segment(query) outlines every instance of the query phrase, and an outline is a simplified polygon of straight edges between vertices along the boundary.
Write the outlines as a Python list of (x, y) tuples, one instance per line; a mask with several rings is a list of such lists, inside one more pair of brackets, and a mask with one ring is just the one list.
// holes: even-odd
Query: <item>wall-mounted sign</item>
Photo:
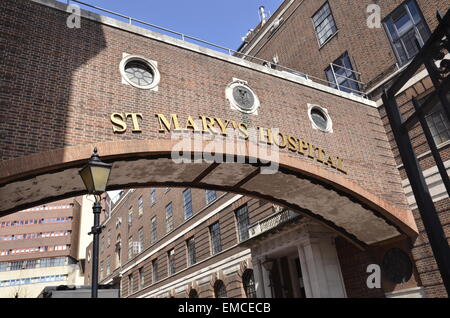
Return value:
[[(169, 116), (162, 114), (155, 114), (158, 133), (179, 132), (188, 131), (226, 136), (232, 133), (237, 134), (240, 139), (245, 140), (249, 140), (251, 132), (256, 132), (257, 142), (269, 145), (274, 145), (281, 149), (287, 149), (292, 152), (300, 154), (341, 172), (347, 173), (344, 167), (343, 159), (330, 153), (321, 147), (297, 137), (288, 135), (274, 129), (261, 127), (250, 127), (245, 123), (216, 117), (204, 116), (189, 116), (183, 121), (176, 113)], [(131, 120), (131, 131), (135, 133), (142, 132), (140, 123), (145, 119), (142, 113), (113, 113), (110, 117), (112, 123), (113, 132), (117, 134), (125, 133), (128, 129), (128, 124)]]

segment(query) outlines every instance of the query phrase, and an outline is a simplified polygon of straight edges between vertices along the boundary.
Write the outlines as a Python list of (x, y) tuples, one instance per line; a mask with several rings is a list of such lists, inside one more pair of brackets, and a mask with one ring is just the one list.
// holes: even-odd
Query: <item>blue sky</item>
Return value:
[[(246, 34), (248, 30), (255, 27), (260, 22), (258, 10), (259, 6), (264, 5), (267, 13), (273, 13), (284, 0), (162, 0), (158, 1), (152, 0), (82, 0), (84, 2), (129, 16), (210, 42), (232, 49), (237, 49), (242, 42), (241, 38)], [(62, 3), (67, 1), (60, 0)], [(91, 12), (96, 10), (89, 9)]]

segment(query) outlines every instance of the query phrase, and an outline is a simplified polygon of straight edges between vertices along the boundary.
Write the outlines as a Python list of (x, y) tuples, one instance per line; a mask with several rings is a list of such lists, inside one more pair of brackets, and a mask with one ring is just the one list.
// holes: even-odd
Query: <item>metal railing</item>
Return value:
[(259, 221), (256, 224), (249, 226), (249, 238), (252, 238), (263, 233), (275, 228), (291, 220), (301, 217), (301, 215), (294, 211), (285, 209), (285, 210), (270, 216), (269, 217)]
[[(133, 25), (133, 22), (165, 32), (178, 37), (183, 41), (188, 42), (188, 40), (202, 45), (208, 47), (221, 51), (233, 56), (249, 60), (251, 62), (268, 66), (274, 65), (276, 70), (283, 71), (302, 78), (308, 80), (323, 84), (332, 88), (336, 84), (318, 77), (309, 75), (279, 64), (275, 64), (272, 62), (253, 56), (219, 45), (179, 32), (153, 24), (118, 13), (113, 11), (89, 4), (85, 2), (77, 0), (67, 0), (67, 5), (72, 2), (103, 12), (125, 19), (129, 25)], [(352, 90), (358, 95), (365, 97), (367, 96), (362, 91)]]
[[(357, 88), (364, 87), (364, 83), (356, 79), (356, 78), (360, 78), (361, 74), (361, 73), (356, 71), (352, 69), (349, 69), (340, 65), (338, 65), (334, 63), (330, 63), (330, 68), (333, 75), (335, 81), (335, 85), (338, 90), (343, 91), (348, 90), (352, 92), (350, 93), (355, 93), (358, 95), (364, 95), (364, 93), (359, 89), (355, 89), (351, 87), (343, 85), (341, 85), (338, 79), (343, 79), (343, 81), (350, 81), (354, 83), (359, 87)], [(355, 78), (345, 76), (336, 72), (335, 68), (343, 69), (345, 73), (350, 72), (354, 77)]]

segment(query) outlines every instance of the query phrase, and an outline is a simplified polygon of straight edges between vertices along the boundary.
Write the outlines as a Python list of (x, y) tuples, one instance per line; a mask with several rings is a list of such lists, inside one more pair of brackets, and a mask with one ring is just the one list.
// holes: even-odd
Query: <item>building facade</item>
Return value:
[(0, 297), (5, 298), (36, 298), (44, 287), (55, 285), (80, 285), (84, 283), (83, 269), (84, 265), (79, 262), (84, 260), (84, 255), (87, 242), (80, 246), (81, 241), (86, 240), (87, 232), (80, 231), (82, 222), (82, 208), (80, 202), (76, 199), (68, 199), (39, 206), (0, 218)]
[[(68, 4), (50, 0), (4, 0), (0, 5), (0, 16), (6, 23), (5, 88), (1, 96), (6, 122), (1, 131), (0, 216), (44, 202), (86, 193), (77, 172), (97, 146), (103, 161), (114, 164), (108, 185), (111, 190), (127, 189), (104, 218), (100, 255), (100, 283), (120, 285), (121, 297), (446, 297), (445, 293), (405, 176), (379, 95), (382, 85), (388, 85), (415, 54), (413, 37), (423, 44), (436, 25), (434, 9), (447, 9), (441, 1), (394, 1), (380, 4), (380, 28), (372, 28), (367, 25), (369, 1), (354, 2), (286, 0), (270, 19), (256, 28), (233, 56), (86, 11), (71, 16)], [(447, 194), (438, 179), (419, 127), (414, 140), (437, 203), (442, 209), (443, 225), (448, 234)], [(202, 140), (199, 147), (185, 153), (214, 156), (214, 160), (178, 162), (172, 156), (180, 145), (175, 137), (182, 131), (190, 146), (199, 135), (223, 140), (235, 133), (230, 149), (224, 145), (212, 149), (208, 140)], [(433, 88), (425, 73), (416, 74), (398, 97), (405, 112), (410, 108), (411, 95), (426, 94)], [(431, 117), (442, 153), (446, 155), (447, 122), (438, 112)], [(91, 254), (87, 248), (86, 283), (90, 283)], [(273, 173), (263, 173), (268, 161), (279, 166)], [(69, 27), (67, 16), (80, 19), (80, 27)], [(19, 41), (23, 35), (40, 41)], [(269, 144), (270, 154), (260, 151)], [(17, 133), (17, 127), (28, 128)], [(34, 19), (39, 10), (39, 22)]]
[[(319, 297), (422, 297), (424, 293), (416, 267), (403, 283), (397, 284), (384, 280), (382, 289), (368, 289), (366, 269), (368, 265), (381, 263), (386, 252), (393, 249), (400, 248), (410, 255), (410, 246), (407, 239), (396, 239), (365, 251), (359, 250), (328, 228), (301, 214), (263, 200), (225, 192), (185, 188), (152, 188), (125, 190), (104, 223), (104, 228), (100, 241), (99, 284), (111, 284), (121, 289), (121, 297), (190, 297), (234, 297), (300, 298)], [(90, 283), (92, 265), (88, 255), (86, 268), (85, 285)], [(92, 244), (86, 254), (91, 255)]]
[[(417, 0), (380, 2), (375, 4), (371, 1), (356, 1), (346, 2), (329, 0), (331, 1), (285, 1), (266, 23), (261, 23), (245, 40), (240, 49), (241, 53), (271, 61), (277, 60), (269, 66), (277, 68), (277, 64), (308, 74), (326, 81), (332, 87), (359, 95), (365, 95), (376, 102), (390, 143), (395, 155), (396, 165), (401, 174), (402, 184), (420, 231), (418, 239), (413, 243), (412, 254), (428, 297), (446, 296), (420, 216), (416, 203), (397, 148), (381, 97), (384, 88), (388, 88), (407, 67), (439, 23), (437, 11), (443, 16), (449, 9), (449, 5), (444, 1), (425, 1)], [(450, 239), (449, 206), (448, 194), (442, 181), (420, 124), (416, 124), (410, 131), (410, 137), (441, 221), (446, 237)], [(435, 89), (427, 71), (423, 68), (397, 93), (397, 102), (405, 120), (413, 110), (412, 98), (424, 101)], [(449, 154), (450, 124), (440, 102), (436, 98), (435, 105), (425, 117), (446, 168), (450, 167)]]

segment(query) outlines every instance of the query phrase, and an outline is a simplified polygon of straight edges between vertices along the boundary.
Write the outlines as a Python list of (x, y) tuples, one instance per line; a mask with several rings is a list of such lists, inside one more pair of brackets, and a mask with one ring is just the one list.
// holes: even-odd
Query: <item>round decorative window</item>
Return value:
[(411, 278), (413, 270), (413, 266), (411, 261), (408, 255), (402, 250), (398, 248), (393, 248), (386, 252), (383, 258), (382, 269), (383, 276), (392, 283), (399, 284), (407, 282)]
[(147, 59), (143, 57), (134, 55), (127, 55), (122, 61), (120, 65), (120, 71), (124, 80), (129, 84), (135, 87), (142, 89), (152, 89), (156, 88), (159, 83), (160, 75), (155, 62)]
[(332, 122), (327, 110), (317, 105), (314, 105), (308, 104), (308, 113), (310, 120), (312, 123), (313, 128), (316, 129), (320, 130), (324, 132), (333, 132), (332, 127)]
[(130, 61), (125, 66), (125, 72), (128, 79), (129, 80), (139, 86), (144, 86), (151, 85), (154, 79), (154, 75), (152, 70), (147, 64), (137, 61)]
[(248, 86), (246, 81), (236, 79), (232, 79), (235, 80), (227, 86), (226, 91), (226, 97), (229, 101), (231, 107), (240, 111), (248, 114), (255, 113), (260, 105), (259, 99), (250, 87)]

